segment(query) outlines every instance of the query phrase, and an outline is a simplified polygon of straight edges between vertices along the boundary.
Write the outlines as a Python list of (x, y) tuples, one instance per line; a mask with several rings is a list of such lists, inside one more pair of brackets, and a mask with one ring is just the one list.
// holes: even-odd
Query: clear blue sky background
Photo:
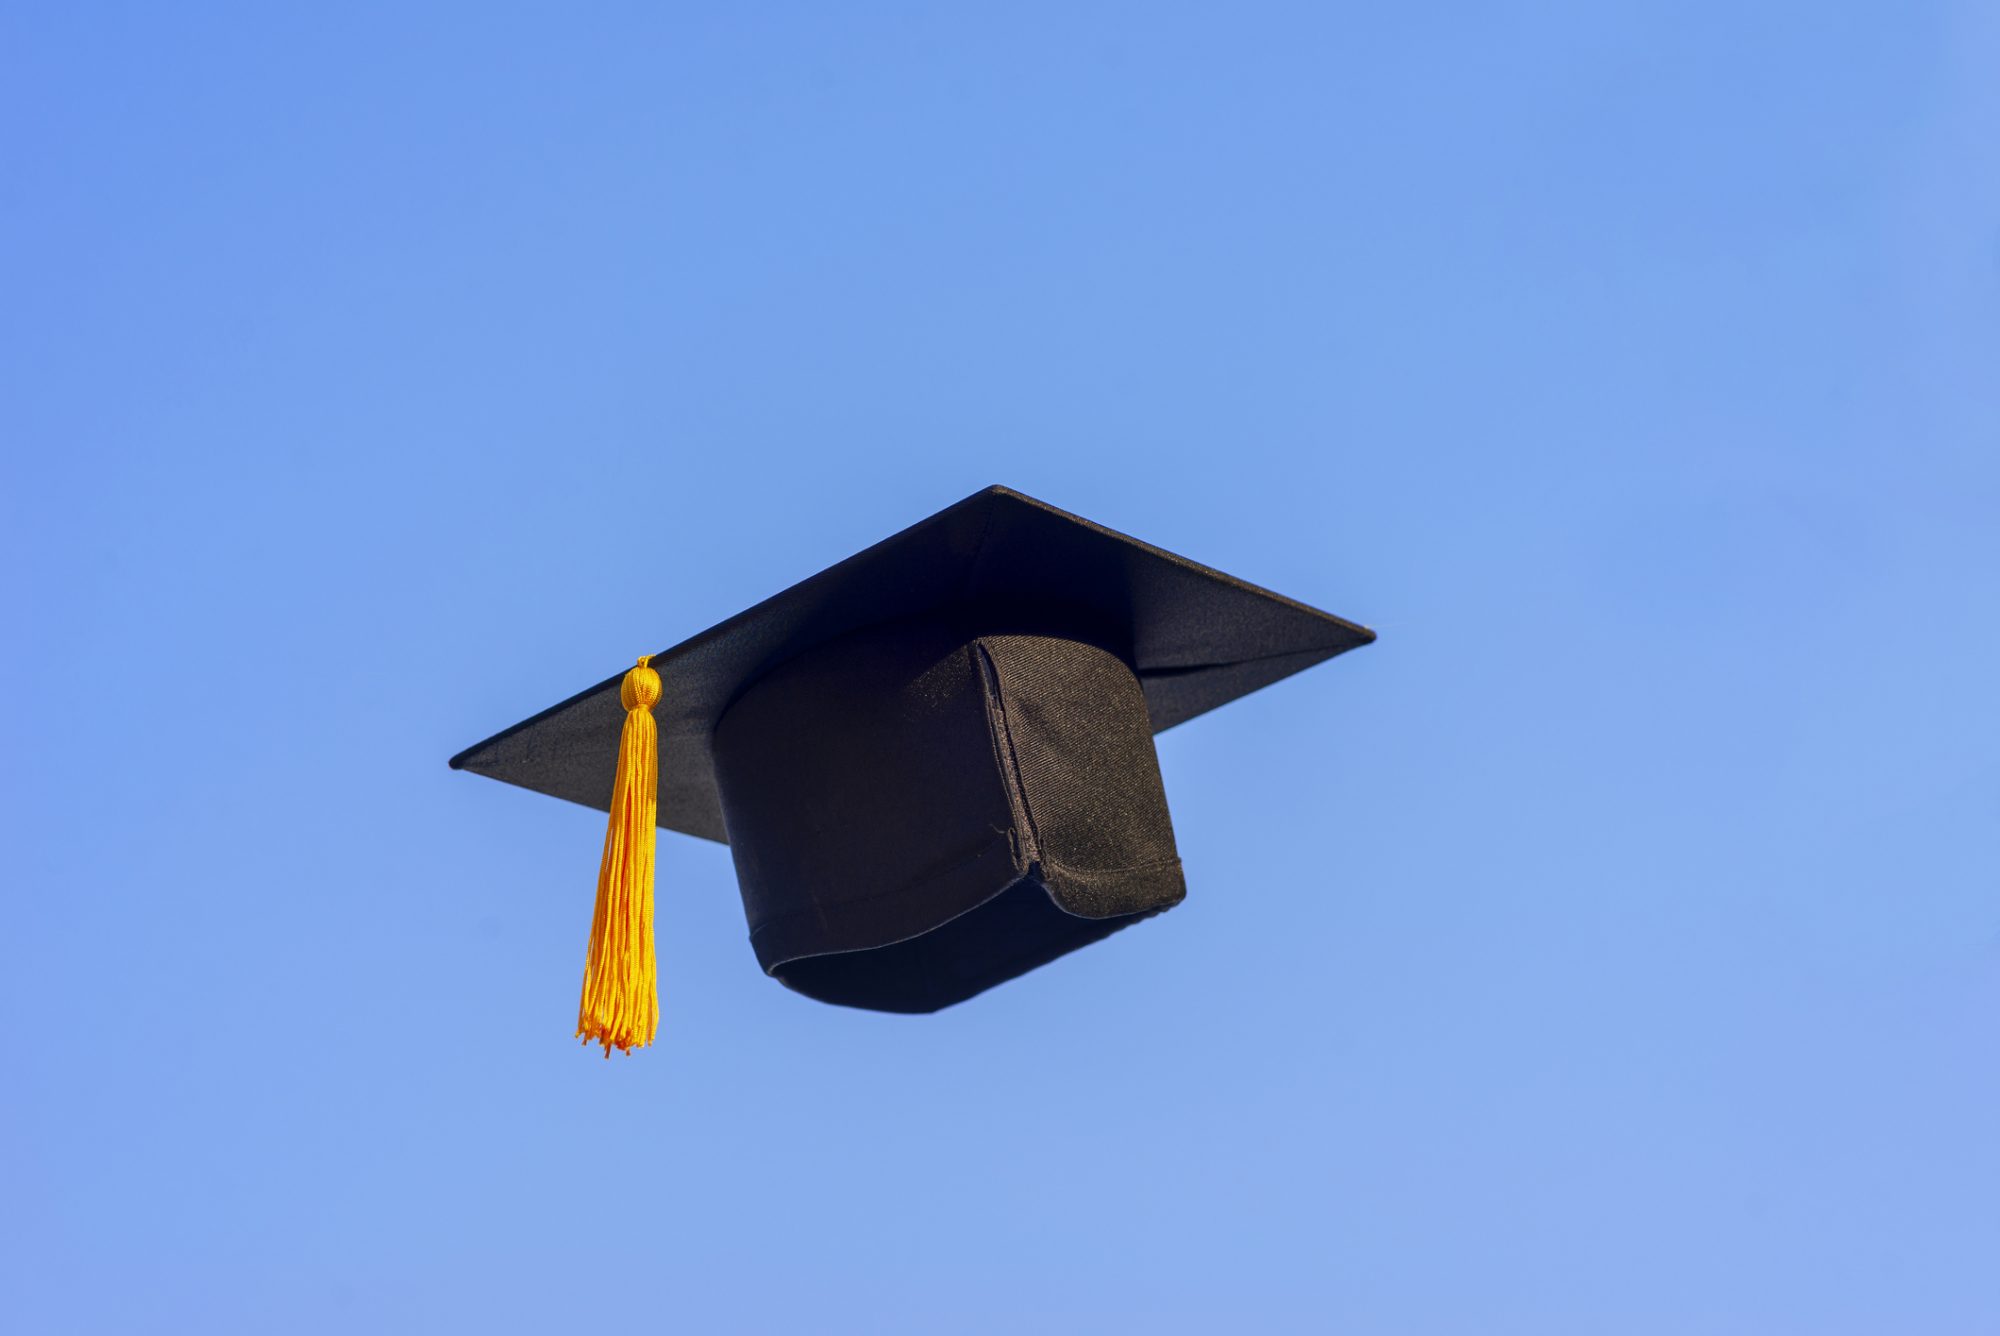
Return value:
[[(689, 1332), (1990, 1333), (2000, 1329), (2000, 336), (2000, 17), (1989, 3), (1594, 5), (435, 6), (9, 5), (0, 21), (0, 588), (7, 630), (0, 723), (0, 1284), (11, 1331), (666, 1331)], [(608, 1065), (569, 1038), (603, 818), (444, 768), (451, 752), (994, 481), (1378, 627), (1381, 643), (1163, 735), (1159, 747), (1191, 889), (1183, 908), (941, 1016), (900, 1019), (814, 1005), (758, 974), (722, 846), (661, 837), (663, 1042)]]

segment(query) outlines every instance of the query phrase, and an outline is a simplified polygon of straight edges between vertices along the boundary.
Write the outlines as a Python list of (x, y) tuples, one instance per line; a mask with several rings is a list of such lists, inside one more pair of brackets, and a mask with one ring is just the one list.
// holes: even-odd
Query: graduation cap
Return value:
[(726, 621), (458, 754), (450, 765), (609, 812), (577, 1034), (621, 1050), (651, 1042), (657, 1013), (652, 922), (653, 830), (656, 825), (731, 845), (754, 952), (763, 970), (792, 989), (827, 1002), (893, 1012), (930, 1012), (954, 1004), (1180, 902), (1185, 891), (1152, 735), (1375, 638), (1368, 630), (998, 486), (980, 492)]

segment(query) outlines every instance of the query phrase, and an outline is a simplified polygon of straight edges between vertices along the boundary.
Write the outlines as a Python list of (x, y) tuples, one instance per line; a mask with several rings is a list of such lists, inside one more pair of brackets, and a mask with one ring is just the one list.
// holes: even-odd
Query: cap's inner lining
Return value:
[(1159, 911), (1104, 918), (1083, 918), (1061, 910), (1036, 875), (1030, 874), (975, 908), (922, 935), (879, 948), (800, 958), (771, 971), (785, 985), (826, 1002), (896, 1012), (929, 1012), (1038, 966)]

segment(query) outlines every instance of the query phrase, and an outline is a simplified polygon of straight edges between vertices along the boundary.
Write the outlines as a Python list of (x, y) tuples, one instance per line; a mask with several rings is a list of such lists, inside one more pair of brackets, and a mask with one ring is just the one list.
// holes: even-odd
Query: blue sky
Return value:
[[(0, 719), (0, 1293), (13, 1330), (40, 1332), (660, 1329), (691, 1332), (1987, 1333), (2000, 1328), (2000, 621), (2000, 333), (2000, 24), (1989, 4), (381, 6), (31, 6), (0, 9), (0, 602), (11, 630)], [(1376, 627), (1381, 643), (1162, 735), (1159, 748), (1191, 894), (1176, 911), (935, 1018), (879, 1016), (811, 1004), (757, 973), (725, 848), (661, 836), (662, 1042), (608, 1065), (569, 1040), (603, 818), (444, 768), (448, 754), (994, 481)]]

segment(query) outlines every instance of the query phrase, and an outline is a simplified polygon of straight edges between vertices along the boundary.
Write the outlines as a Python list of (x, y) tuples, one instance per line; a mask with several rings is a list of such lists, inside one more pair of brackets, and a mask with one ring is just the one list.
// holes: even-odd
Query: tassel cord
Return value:
[(621, 700), (626, 709), (594, 907), (576, 1035), (585, 1043), (600, 1042), (608, 1059), (612, 1047), (626, 1052), (651, 1043), (658, 1029), (657, 970), (654, 936), (654, 885), (657, 814), (657, 725), (651, 712), (661, 695), (660, 679), (643, 657), (621, 684)]

